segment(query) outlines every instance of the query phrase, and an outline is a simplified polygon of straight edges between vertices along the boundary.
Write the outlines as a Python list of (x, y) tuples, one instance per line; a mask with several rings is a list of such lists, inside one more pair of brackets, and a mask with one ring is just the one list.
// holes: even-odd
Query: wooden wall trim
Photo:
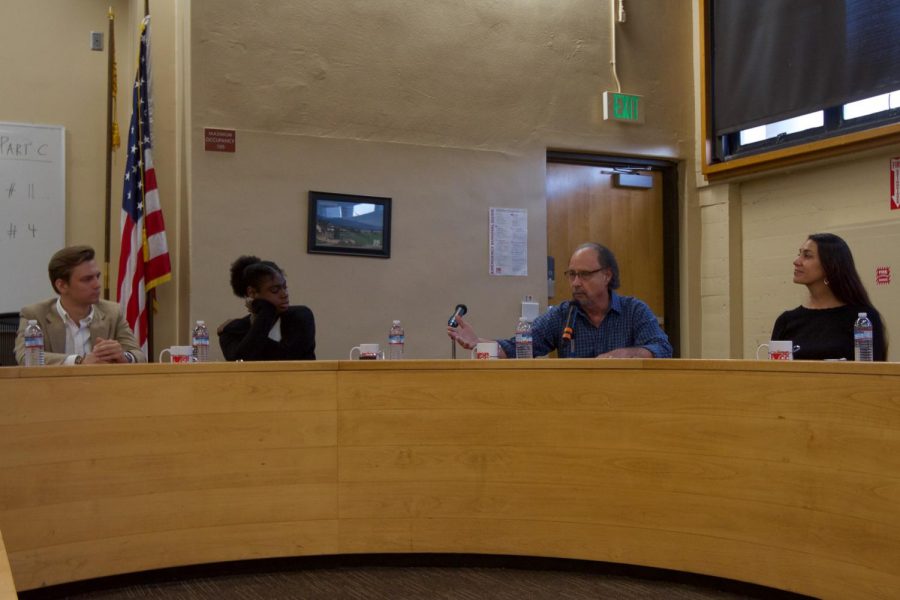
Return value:
[(708, 181), (715, 183), (777, 169), (836, 157), (900, 143), (900, 123), (897, 123), (833, 137), (808, 143), (730, 160), (722, 163), (710, 164), (704, 163), (703, 172)]

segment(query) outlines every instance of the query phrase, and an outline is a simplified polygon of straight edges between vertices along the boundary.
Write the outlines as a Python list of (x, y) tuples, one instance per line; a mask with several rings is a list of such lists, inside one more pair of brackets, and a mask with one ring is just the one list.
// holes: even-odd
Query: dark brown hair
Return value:
[(837, 299), (846, 304), (874, 308), (855, 266), (855, 262), (848, 244), (840, 236), (830, 233), (809, 234), (808, 238), (816, 243), (819, 259), (824, 271), (828, 286)]
[(64, 248), (56, 252), (51, 258), (48, 267), (48, 271), (51, 284), (55, 292), (60, 293), (56, 286), (56, 281), (61, 279), (67, 283), (69, 282), (72, 272), (77, 266), (83, 263), (94, 259), (95, 255), (95, 251), (92, 247), (84, 245), (77, 245)]
[(275, 276), (284, 276), (282, 269), (272, 261), (264, 261), (255, 256), (245, 254), (233, 262), (230, 268), (230, 284), (235, 295), (240, 298), (247, 298), (247, 288), (251, 287), (258, 291), (266, 279)]
[(820, 263), (824, 271), (828, 286), (837, 299), (847, 305), (854, 306), (865, 306), (870, 314), (877, 314), (881, 320), (884, 343), (884, 353), (886, 357), (889, 344), (886, 326), (880, 314), (873, 305), (857, 271), (851, 250), (846, 242), (840, 237), (831, 233), (819, 233), (809, 235), (808, 239), (816, 243)]

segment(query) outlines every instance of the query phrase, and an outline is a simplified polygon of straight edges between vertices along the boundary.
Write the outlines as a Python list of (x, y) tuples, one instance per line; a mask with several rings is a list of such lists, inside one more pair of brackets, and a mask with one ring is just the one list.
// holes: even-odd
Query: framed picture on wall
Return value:
[(391, 211), (391, 198), (310, 191), (309, 196), (308, 223), (308, 253), (329, 254), (340, 254), (386, 258), (390, 257)]

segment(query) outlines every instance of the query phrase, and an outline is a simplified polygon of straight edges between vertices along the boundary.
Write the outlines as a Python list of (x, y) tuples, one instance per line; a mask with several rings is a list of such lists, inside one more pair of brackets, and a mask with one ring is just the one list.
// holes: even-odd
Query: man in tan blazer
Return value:
[(94, 259), (94, 250), (88, 246), (73, 246), (62, 249), (53, 255), (48, 266), (50, 281), (59, 296), (22, 308), (15, 346), (16, 361), (22, 365), (24, 361), (24, 333), (28, 320), (36, 320), (43, 331), (44, 339), (45, 364), (89, 364), (146, 362), (146, 357), (137, 344), (118, 304), (100, 299), (101, 287), (101, 272)]

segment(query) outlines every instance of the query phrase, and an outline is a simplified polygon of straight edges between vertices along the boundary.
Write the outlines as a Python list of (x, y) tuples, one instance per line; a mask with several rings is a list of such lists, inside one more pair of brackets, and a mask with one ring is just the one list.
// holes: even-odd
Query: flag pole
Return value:
[(109, 36), (107, 82), (106, 149), (106, 187), (104, 262), (104, 280), (103, 297), (108, 301), (110, 297), (110, 259), (111, 237), (110, 233), (111, 225), (112, 187), (111, 183), (112, 169), (112, 150), (119, 145), (113, 143), (114, 130), (113, 107), (113, 97), (116, 92), (116, 88), (114, 32), (114, 13), (112, 7), (108, 7)]
[(150, 24), (151, 16), (147, 15), (142, 19), (140, 41), (134, 87), (132, 91), (132, 112), (130, 121), (123, 184), (121, 223), (122, 250), (119, 261), (118, 289), (119, 301), (128, 322), (141, 346), (147, 350), (151, 361), (153, 356), (152, 317), (155, 305), (155, 287), (171, 280), (172, 274), (152, 150), (152, 114)]
[[(156, 292), (155, 287), (146, 293), (146, 299), (145, 297), (147, 317), (147, 336), (148, 358), (148, 362), (152, 362), (152, 357), (155, 356), (154, 347), (154, 314), (156, 310)], [(144, 0), (144, 17), (149, 16), (149, 0)]]

